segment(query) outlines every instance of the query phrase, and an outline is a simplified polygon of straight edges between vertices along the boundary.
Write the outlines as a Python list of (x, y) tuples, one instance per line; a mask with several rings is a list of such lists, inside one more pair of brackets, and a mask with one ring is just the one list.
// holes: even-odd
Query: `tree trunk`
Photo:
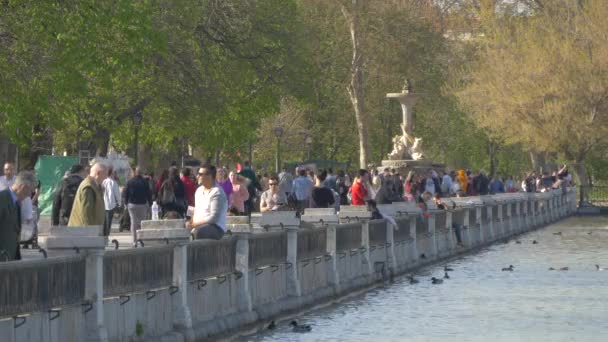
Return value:
[(532, 165), (532, 169), (535, 171), (539, 171), (541, 172), (546, 171), (546, 152), (539, 152), (535, 150), (531, 150), (530, 153), (529, 151)]
[(360, 168), (367, 168), (369, 156), (369, 143), (368, 130), (364, 102), (363, 56), (360, 41), (359, 13), (360, 9), (360, 0), (354, 0), (348, 1), (346, 0), (341, 3), (342, 12), (348, 23), (350, 32), (353, 49), (353, 54), (351, 68), (351, 79), (347, 89), (350, 99), (354, 109), (359, 138), (360, 160), (359, 159)]
[(572, 164), (578, 178), (578, 182), (580, 194), (579, 194), (581, 202), (589, 202), (589, 189), (590, 191), (587, 172), (585, 165), (582, 161), (578, 161)]
[(490, 165), (489, 176), (491, 178), (495, 176), (497, 167), (498, 165), (497, 153), (498, 145), (490, 141), (488, 143), (488, 152), (490, 161)]
[(103, 128), (100, 128), (96, 137), (96, 155), (99, 156), (103, 157), (107, 157), (109, 147), (110, 139), (110, 133), (107, 129)]

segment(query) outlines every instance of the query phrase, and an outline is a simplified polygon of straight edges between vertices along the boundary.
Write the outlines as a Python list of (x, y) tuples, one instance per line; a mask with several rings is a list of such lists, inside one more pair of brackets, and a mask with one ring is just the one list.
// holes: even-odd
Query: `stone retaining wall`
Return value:
[[(300, 227), (289, 224), (275, 231), (270, 220), (263, 221), (267, 232), (259, 227), (248, 232), (228, 235), (220, 241), (201, 241), (105, 253), (99, 273), (92, 281), (85, 274), (84, 266), (89, 267), (88, 255), (0, 264), (0, 322), (2, 341), (11, 342), (108, 340), (113, 341), (191, 341), (229, 332), (256, 322), (266, 322), (287, 312), (292, 312), (335, 299), (356, 290), (366, 288), (395, 275), (534, 229), (576, 213), (576, 192), (571, 188), (566, 194), (561, 191), (538, 194), (519, 193), (445, 200), (452, 209), (447, 211), (432, 209), (424, 217), (415, 206), (404, 203), (381, 207), (382, 212), (395, 218), (396, 227), (384, 220), (369, 221), (362, 208), (346, 207), (338, 225), (338, 215), (331, 219), (326, 212), (316, 224), (313, 212)], [(457, 247), (451, 223), (463, 224), (462, 236), (464, 247)], [(99, 286), (103, 284), (104, 301), (97, 301), (91, 287)], [(98, 324), (85, 323), (94, 318)]]

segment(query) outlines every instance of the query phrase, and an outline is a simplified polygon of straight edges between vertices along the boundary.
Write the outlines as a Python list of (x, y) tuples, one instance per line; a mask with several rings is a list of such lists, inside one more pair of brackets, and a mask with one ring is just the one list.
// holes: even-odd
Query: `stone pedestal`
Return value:
[(261, 218), (259, 224), (265, 229), (269, 231), (276, 230), (280, 230), (285, 229), (289, 227), (300, 227), (300, 219), (296, 215), (296, 211), (270, 211), (262, 213)]
[(177, 287), (177, 293), (175, 293), (172, 303), (173, 311), (173, 323), (175, 330), (183, 334), (187, 342), (195, 341), (192, 316), (188, 303), (188, 295), (187, 297), (188, 287), (187, 247), (188, 239), (184, 239), (180, 241), (175, 242), (173, 254), (173, 286)]
[(167, 244), (173, 242), (185, 242), (189, 241), (191, 232), (190, 230), (185, 228), (185, 221), (182, 219), (177, 219), (173, 220), (145, 220), (141, 222), (141, 229), (137, 231), (137, 239), (143, 241), (144, 245), (149, 244), (155, 245), (156, 244)]
[(103, 261), (104, 253), (107, 242), (107, 237), (103, 236), (103, 226), (89, 226), (87, 227), (53, 227), (47, 234), (39, 235), (39, 242), (41, 247), (46, 249), (49, 256), (56, 256), (80, 254), (85, 255), (85, 290), (84, 297), (85, 301), (93, 305), (93, 309), (85, 315), (85, 325), (87, 341), (95, 341), (104, 342), (109, 341), (108, 337), (108, 333), (104, 323), (103, 290)]
[(421, 175), (427, 173), (429, 169), (432, 169), (439, 173), (445, 171), (445, 164), (435, 163), (429, 160), (383, 160), (380, 167), (378, 167), (378, 171), (381, 172), (386, 168), (395, 169), (400, 175), (407, 176), (408, 172), (412, 171), (417, 174)]

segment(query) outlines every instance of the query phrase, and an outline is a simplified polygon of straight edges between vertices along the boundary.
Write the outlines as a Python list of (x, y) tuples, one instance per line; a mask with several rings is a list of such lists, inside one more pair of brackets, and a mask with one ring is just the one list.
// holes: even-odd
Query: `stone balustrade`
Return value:
[[(576, 192), (571, 189), (538, 194), (515, 193), (488, 196), (444, 199), (447, 211), (431, 207), (426, 214), (411, 202), (377, 206), (389, 220), (370, 220), (371, 214), (363, 207), (343, 206), (338, 214), (332, 209), (308, 209), (300, 219), (292, 212), (271, 212), (251, 217), (230, 217), (227, 226), (232, 232), (220, 240), (188, 241), (189, 235), (181, 220), (145, 222), (138, 236), (145, 244), (144, 248), (105, 252), (99, 245), (107, 243), (99, 233), (99, 227), (53, 230), (42, 239), (50, 253), (61, 257), (0, 264), (0, 336), (6, 341), (192, 341), (227, 332), (258, 322), (265, 322), (282, 314), (332, 300), (356, 290), (364, 289), (420, 266), (436, 262), (537, 228), (573, 214), (576, 209)], [(462, 224), (463, 247), (457, 246), (452, 223)]]

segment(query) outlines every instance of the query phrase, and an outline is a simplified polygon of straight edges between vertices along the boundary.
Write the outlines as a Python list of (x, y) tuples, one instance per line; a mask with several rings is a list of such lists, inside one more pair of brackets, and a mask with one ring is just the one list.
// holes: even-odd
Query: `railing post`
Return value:
[(109, 341), (108, 333), (104, 323), (104, 311), (103, 300), (104, 296), (103, 287), (103, 268), (104, 248), (88, 250), (85, 261), (86, 265), (85, 296), (85, 300), (93, 305), (93, 310), (85, 315), (85, 328), (87, 337), (87, 341), (104, 342)]
[(407, 216), (409, 220), (410, 224), (409, 231), (410, 236), (412, 243), (411, 241), (410, 255), (409, 262), (413, 264), (417, 262), (419, 258), (419, 256), (417, 246), (417, 214), (412, 214), (414, 215), (409, 215)]
[(287, 282), (287, 295), (294, 297), (301, 297), (301, 288), (298, 276), (297, 250), (298, 234), (299, 227), (293, 226), (286, 227), (287, 241), (287, 262), (294, 266), (286, 270)]
[(249, 286), (249, 239), (252, 233), (239, 233), (235, 235), (237, 236), (236, 246), (235, 271), (240, 273), (241, 277), (238, 283), (237, 296), (238, 308), (240, 312), (251, 312), (253, 307)]
[(336, 226), (327, 226), (326, 235), (326, 250), (329, 255), (331, 255), (330, 266), (329, 282), (333, 287), (336, 294), (340, 293), (340, 279), (337, 264), (337, 258), (336, 235)]
[(369, 220), (365, 218), (362, 222), (361, 237), (361, 244), (364, 249), (362, 256), (363, 258), (362, 263), (367, 265), (367, 275), (371, 277), (374, 273), (374, 267), (371, 262), (370, 258), (370, 254), (369, 229)]
[(394, 248), (394, 233), (395, 227), (391, 223), (387, 221), (386, 224), (386, 249), (387, 269), (390, 274), (395, 274), (397, 269), (396, 258)]
[(173, 324), (176, 331), (184, 335), (185, 341), (195, 341), (192, 318), (190, 309), (188, 305), (188, 256), (187, 252), (188, 244), (188, 240), (184, 241), (179, 241), (175, 243), (173, 251), (173, 286), (177, 287), (177, 291), (173, 296), (172, 304), (174, 319)]

